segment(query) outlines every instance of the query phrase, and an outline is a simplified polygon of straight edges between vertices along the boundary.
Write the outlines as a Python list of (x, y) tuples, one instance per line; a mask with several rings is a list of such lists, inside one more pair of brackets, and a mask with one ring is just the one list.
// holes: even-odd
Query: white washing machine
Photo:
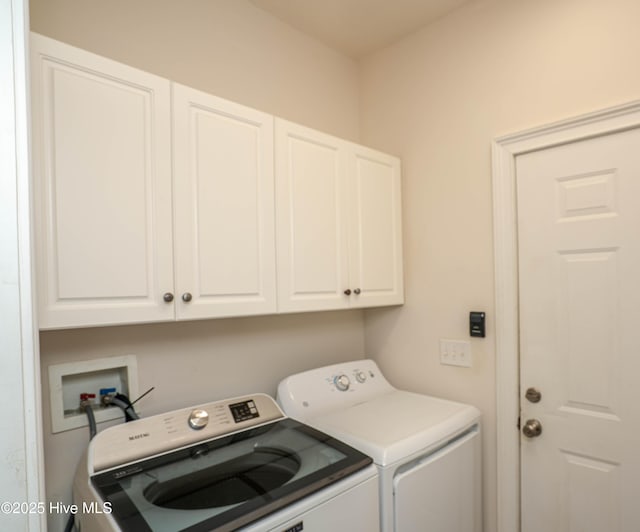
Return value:
[(472, 406), (396, 389), (385, 379), (373, 360), (360, 360), (317, 369), (288, 377), (279, 384), (277, 400), (288, 415), (346, 442), (372, 457), (379, 470), (380, 490), (381, 531), (388, 532), (480, 532), (482, 528), (481, 501), (481, 461), (480, 412)]
[(241, 530), (245, 532), (325, 532), (329, 530), (347, 530), (361, 532), (379, 531), (377, 470), (369, 457), (347, 445), (310, 427), (286, 417), (272, 398), (264, 394), (255, 394), (175, 411), (112, 427), (100, 432), (91, 442), (74, 480), (74, 502), (77, 506), (76, 525), (81, 532), (106, 531), (139, 532), (193, 532)]

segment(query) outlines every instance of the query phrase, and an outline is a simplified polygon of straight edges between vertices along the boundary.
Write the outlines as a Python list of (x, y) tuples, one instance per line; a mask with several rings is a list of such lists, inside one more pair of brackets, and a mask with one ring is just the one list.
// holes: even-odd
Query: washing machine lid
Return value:
[(174, 532), (180, 530), (193, 532), (215, 530), (220, 531), (235, 530), (316, 492), (371, 464), (371, 458), (332, 437), (291, 419), (282, 419), (265, 425), (195, 444), (178, 450), (97, 473), (91, 477), (91, 483), (104, 503), (109, 501), (113, 516), (123, 532), (134, 531)]
[(394, 389), (393, 391), (374, 397), (360, 403), (306, 420), (307, 423), (357, 448), (373, 458), (377, 465), (386, 466), (415, 454), (439, 447), (479, 422), (480, 412), (473, 406), (433, 397)]

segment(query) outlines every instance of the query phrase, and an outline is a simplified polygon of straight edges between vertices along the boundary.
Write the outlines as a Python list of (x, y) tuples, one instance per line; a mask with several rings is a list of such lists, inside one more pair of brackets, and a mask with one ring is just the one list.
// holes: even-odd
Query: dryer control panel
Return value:
[(277, 401), (290, 416), (303, 422), (324, 413), (349, 406), (395, 390), (384, 377), (375, 362), (369, 359), (365, 359), (324, 367), (293, 375), (285, 379), (278, 385)]

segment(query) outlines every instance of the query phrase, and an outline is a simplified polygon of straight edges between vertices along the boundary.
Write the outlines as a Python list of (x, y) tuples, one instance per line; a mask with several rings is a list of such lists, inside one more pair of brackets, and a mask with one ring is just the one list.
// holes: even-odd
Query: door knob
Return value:
[(522, 431), (525, 437), (532, 438), (540, 436), (542, 432), (542, 425), (539, 420), (535, 419), (528, 419), (523, 426)]
[(173, 301), (174, 297), (173, 293), (167, 292), (163, 294), (163, 300), (168, 303)]
[(182, 299), (183, 301), (188, 303), (189, 302), (192, 300), (192, 296), (191, 293), (187, 292), (182, 295)]
[(351, 291), (350, 289), (346, 289), (345, 291), (344, 289), (344, 294), (348, 296), (351, 295)]

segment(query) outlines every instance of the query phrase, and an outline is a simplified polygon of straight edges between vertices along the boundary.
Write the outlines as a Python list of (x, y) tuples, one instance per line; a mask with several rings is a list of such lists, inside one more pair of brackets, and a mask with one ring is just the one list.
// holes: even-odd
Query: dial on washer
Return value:
[(190, 427), (195, 430), (200, 430), (204, 428), (208, 423), (209, 419), (209, 415), (207, 411), (202, 409), (194, 409), (190, 414), (188, 421)]

